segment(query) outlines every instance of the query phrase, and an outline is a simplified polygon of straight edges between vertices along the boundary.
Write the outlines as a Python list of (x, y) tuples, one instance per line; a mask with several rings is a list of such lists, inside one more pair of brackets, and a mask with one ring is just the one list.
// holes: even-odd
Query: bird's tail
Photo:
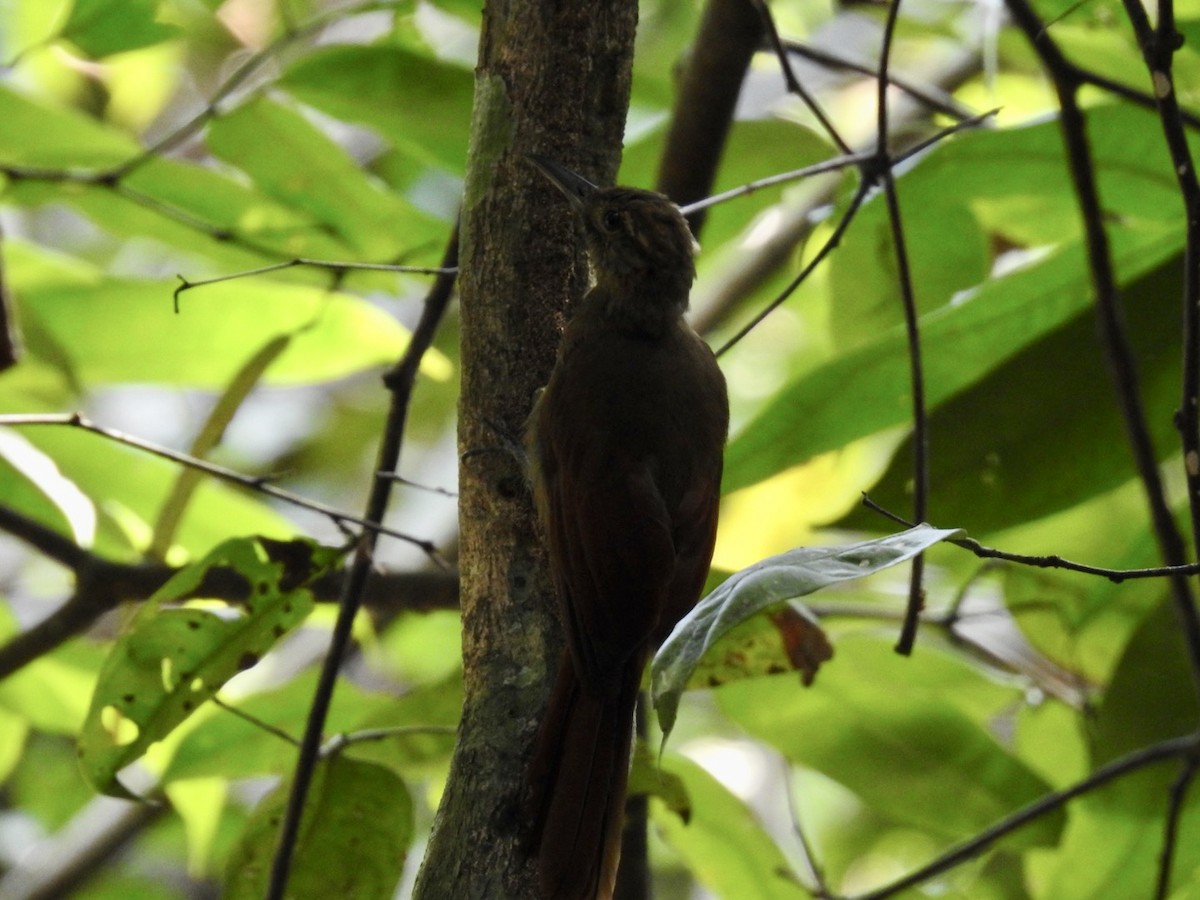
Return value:
[(642, 667), (637, 659), (629, 661), (618, 690), (611, 695), (596, 695), (586, 690), (578, 678), (568, 654), (564, 654), (550, 701), (538, 733), (528, 775), (532, 845), (537, 859), (541, 886), (545, 897), (554, 900), (606, 900), (612, 896), (619, 858), (634, 714)]

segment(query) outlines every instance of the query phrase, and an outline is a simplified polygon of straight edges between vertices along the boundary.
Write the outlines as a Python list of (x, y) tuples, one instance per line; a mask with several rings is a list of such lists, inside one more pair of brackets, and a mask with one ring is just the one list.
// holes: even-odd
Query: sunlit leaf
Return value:
[(656, 811), (652, 818), (654, 828), (685, 861), (701, 883), (719, 897), (772, 898), (805, 898), (812, 896), (801, 885), (782, 851), (747, 805), (697, 764), (683, 757), (671, 755), (663, 758), (663, 769), (669, 776), (680, 779), (691, 800), (692, 814), (685, 823), (673, 810)]
[(176, 37), (180, 33), (178, 27), (162, 22), (158, 15), (162, 0), (75, 0), (71, 13), (60, 34), (89, 56), (96, 58), (143, 47)]
[(280, 83), (302, 101), (340, 119), (361, 124), (378, 131), (406, 151), (427, 162), (436, 163), (455, 172), (462, 171), (466, 158), (466, 140), (470, 124), (474, 81), (469, 72), (396, 46), (331, 46), (306, 57), (285, 72)]
[(114, 165), (132, 157), (139, 151), (138, 145), (126, 135), (76, 111), (36, 101), (8, 88), (0, 87), (0, 120), (6, 124), (0, 131), (0, 160), (8, 164), (35, 167), (39, 169), (59, 167), (103, 167)]
[[(208, 143), (216, 154), (244, 171), (264, 193), (308, 214), (320, 228), (334, 230), (360, 258), (382, 263), (431, 243), (441, 246), (447, 228), (366, 177), (362, 169), (333, 141), (295, 111), (262, 98), (218, 119), (210, 128)], [(279, 146), (288, 146), (288, 154), (280, 156)]]
[[(292, 384), (323, 381), (396, 361), (405, 348), (408, 336), (396, 320), (360, 298), (315, 288), (269, 281), (219, 283), (182, 295), (179, 314), (173, 311), (173, 283), (108, 278), (87, 287), (70, 285), (25, 292), (22, 305), (73, 362), (79, 376), (91, 382), (151, 382), (218, 389), (234, 376), (241, 362), (271, 340), (286, 333), (294, 336), (288, 349), (265, 373), (265, 383)], [(425, 372), (443, 377), (450, 373), (443, 357), (432, 351), (426, 359)], [(123, 325), (102, 342), (93, 339), (115, 320)], [(199, 346), (211, 347), (211, 352), (196, 352)]]
[(69, 535), (82, 546), (90, 546), (94, 540), (96, 520), (94, 507), (76, 486), (59, 471), (54, 461), (14, 431), (0, 429), (0, 504), (64, 535)]
[[(149, 600), (114, 647), (104, 665), (79, 739), (80, 761), (88, 781), (101, 791), (120, 796), (128, 794), (117, 779), (117, 773), (207, 701), (229, 678), (257, 663), (273, 644), (306, 616), (314, 601), (306, 585), (333, 562), (335, 553), (300, 540), (288, 543), (251, 539), (230, 539), (199, 562), (180, 571)], [(210, 569), (228, 566), (246, 580), (247, 592), (241, 607), (225, 606), (222, 611), (195, 606), (166, 607), (170, 603), (196, 595)]]

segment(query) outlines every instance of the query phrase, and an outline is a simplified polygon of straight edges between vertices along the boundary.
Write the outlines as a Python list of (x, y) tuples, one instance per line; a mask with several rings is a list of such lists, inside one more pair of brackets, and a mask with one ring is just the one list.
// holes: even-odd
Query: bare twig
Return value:
[(327, 269), (338, 275), (343, 275), (352, 271), (369, 271), (425, 275), (455, 275), (456, 271), (449, 271), (443, 268), (373, 263), (339, 262), (307, 258), (295, 258), (283, 262), (267, 265), (244, 271), (193, 281), (186, 278), (182, 275), (176, 275), (180, 283), (173, 292), (177, 313), (180, 295), (189, 290), (223, 282), (270, 273), (295, 267), (309, 267)]
[(1170, 0), (1160, 0), (1158, 27), (1152, 26), (1145, 8), (1138, 2), (1125, 1), (1125, 8), (1142, 51), (1152, 85), (1167, 147), (1171, 157), (1183, 206), (1185, 221), (1185, 251), (1183, 265), (1182, 318), (1183, 322), (1181, 403), (1176, 419), (1183, 449), (1194, 551), (1200, 551), (1200, 189), (1173, 82), (1173, 58), (1183, 38), (1174, 31), (1174, 13)]
[(202, 471), (212, 476), (267, 495), (292, 505), (322, 514), (338, 525), (350, 524), (403, 541), (419, 548), (433, 561), (440, 566), (446, 566), (432, 542), (402, 533), (275, 486), (264, 477), (245, 475), (216, 464), (190, 456), (116, 430), (97, 425), (79, 413), (58, 414), (0, 415), (0, 427), (65, 426), (76, 427), (182, 465)]
[(799, 841), (801, 855), (813, 886), (812, 891), (815, 897), (822, 898), (831, 896), (829, 885), (807, 832), (803, 826), (795, 795), (795, 790), (792, 766), (788, 759), (781, 758), (784, 791), (793, 832)]
[[(887, 141), (889, 132), (887, 95), (889, 87), (888, 72), (892, 45), (900, 8), (900, 0), (895, 0), (889, 8), (883, 37), (877, 88), (877, 144), (874, 164), (877, 176), (882, 180), (893, 243), (907, 339), (913, 412), (914, 478), (913, 498), (914, 519), (925, 520), (929, 493), (928, 432), (923, 368), (917, 307), (908, 256), (901, 212)], [(895, 650), (904, 655), (911, 654), (924, 601), (923, 573), (925, 555), (919, 554), (912, 560), (908, 605), (902, 628)]]
[[(267, 895), (268, 900), (280, 900), (284, 897), (306, 798), (319, 757), (324, 726), (343, 658), (350, 641), (354, 620), (360, 607), (370, 571), (376, 532), (368, 529), (361, 535), (340, 600), (339, 611), (307, 721), (272, 867)], [(431, 345), (453, 292), (455, 275), (443, 274), (436, 279), (425, 301), (421, 317), (403, 357), (383, 379), (392, 399), (375, 469), (377, 473), (397, 471), (411, 396), (422, 357)], [(393, 481), (377, 476), (373, 481), (364, 519), (369, 522), (381, 522), (386, 511)], [(458, 257), (458, 230), (456, 226), (448, 244), (441, 268), (456, 271)]]
[[(888, 73), (887, 83), (910, 96), (930, 109), (955, 119), (961, 120), (973, 117), (971, 111), (949, 94), (937, 88), (917, 84), (893, 73)], [(865, 62), (851, 59), (839, 53), (823, 48), (816, 47), (798, 40), (786, 39), (782, 44), (788, 52), (801, 56), (828, 68), (851, 71), (868, 76), (873, 79), (880, 78), (880, 73), (877, 67)]]
[(798, 96), (812, 113), (843, 155), (852, 154), (852, 149), (842, 136), (816, 100), (804, 87), (794, 73), (788, 53), (780, 37), (769, 8), (764, 0), (751, 0), (762, 18), (767, 37), (779, 61), (782, 74), (788, 91)]
[(335, 734), (320, 748), (320, 757), (325, 758), (336, 754), (349, 746), (401, 737), (425, 735), (444, 736), (454, 736), (457, 732), (456, 726), (430, 725), (405, 725), (361, 730)]
[[(1142, 4), (1127, 0), (1124, 5), (1143, 54), (1183, 204), (1186, 227), (1183, 269), (1183, 317), (1181, 403), (1176, 418), (1184, 457), (1194, 552), (1200, 552), (1200, 267), (1200, 187), (1184, 127), (1183, 118), (1173, 84), (1173, 59), (1184, 38), (1176, 32), (1173, 0), (1158, 0), (1158, 25), (1153, 27)], [(1200, 764), (1200, 757), (1192, 753), (1184, 759), (1180, 773), (1170, 792), (1156, 887), (1155, 900), (1164, 900), (1170, 894), (1172, 870), (1184, 800)], [(1177, 596), (1175, 605), (1183, 624), (1195, 678), (1200, 659), (1200, 647), (1194, 643), (1200, 637), (1195, 606), (1189, 599), (1185, 606)]]
[[(871, 180), (863, 179), (832, 233), (816, 254), (795, 278), (769, 303), (757, 313), (715, 352), (718, 357), (732, 348), (789, 298), (838, 244), (873, 187)], [(763, 187), (801, 179), (812, 175), (854, 166), (861, 169), (862, 165), (878, 157), (878, 149), (840, 157), (797, 170), (758, 180), (682, 208), (686, 214), (698, 208), (714, 205), (752, 192)], [(891, 161), (893, 166), (928, 149), (935, 144), (957, 132), (976, 125), (996, 114), (994, 109), (947, 128), (910, 148)]]
[(214, 695), (210, 698), (214, 704), (229, 713), (241, 719), (266, 733), (270, 734), (293, 746), (298, 746), (299, 742), (291, 735), (282, 729), (240, 708), (221, 699), (219, 695)]
[(859, 166), (875, 158), (875, 151), (865, 151), (827, 160), (795, 170), (758, 179), (704, 199), (681, 205), (681, 211), (688, 217), (697, 212), (733, 199), (749, 195), (759, 190), (804, 179), (814, 175)]
[[(1114, 583), (1137, 579), (1173, 577), (1200, 574), (1200, 563), (1131, 569), (1112, 569), (1071, 561), (1056, 555), (1030, 555), (1013, 553), (986, 546), (971, 538), (952, 538), (945, 542), (968, 550), (980, 558), (1000, 560), (1035, 568), (1067, 570), (1102, 577)], [(914, 527), (915, 523), (886, 509), (864, 494), (863, 503), (866, 507), (907, 528)]]
[(1158, 876), (1156, 885), (1155, 900), (1166, 900), (1170, 893), (1170, 885), (1175, 849), (1178, 843), (1179, 821), (1185, 807), (1184, 803), (1188, 790), (1195, 778), (1200, 762), (1200, 755), (1194, 752), (1183, 756), (1179, 774), (1170, 790), (1168, 809), (1165, 819), (1163, 845), (1160, 852)]

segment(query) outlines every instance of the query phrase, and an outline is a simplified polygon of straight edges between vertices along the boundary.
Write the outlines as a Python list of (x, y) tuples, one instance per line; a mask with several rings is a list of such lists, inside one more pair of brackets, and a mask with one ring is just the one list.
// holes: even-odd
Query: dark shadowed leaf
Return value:
[[(310, 788), (289, 879), (289, 896), (386, 900), (393, 897), (413, 833), (413, 804), (404, 781), (387, 767), (339, 755), (319, 763)], [(240, 840), (228, 858), (223, 896), (231, 900), (258, 900), (265, 895), (291, 782), (285, 782), (264, 798), (244, 828)]]

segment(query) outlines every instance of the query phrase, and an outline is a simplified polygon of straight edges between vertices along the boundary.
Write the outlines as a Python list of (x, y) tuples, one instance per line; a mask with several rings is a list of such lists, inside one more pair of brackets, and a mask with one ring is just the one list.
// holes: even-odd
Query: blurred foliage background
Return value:
[[(467, 154), (480, 6), (467, 0), (338, 3), (300, 0), (9, 0), (0, 3), (0, 213), (4, 298), (18, 362), (0, 374), (0, 414), (70, 413), (357, 515), (367, 493), (387, 400), (379, 375), (404, 350), (430, 277), (334, 264), (437, 265), (454, 222)], [(247, 897), (272, 836), (264, 824), (295, 759), (285, 735), (299, 735), (334, 612), (318, 580), (295, 587), (263, 538), (342, 547), (347, 535), (330, 517), (70, 425), (15, 425), (0, 431), (0, 891), (1, 897)], [(688, 692), (662, 764), (690, 799), (690, 823), (659, 798), (652, 805), (652, 854), (661, 898), (857, 896), (903, 875), (1046, 793), (1064, 789), (1120, 755), (1196, 729), (1197, 700), (1163, 583), (984, 562), (947, 545), (929, 552), (927, 618), (911, 659), (891, 652), (907, 585), (899, 569), (834, 587), (809, 599), (836, 653), (807, 689), (794, 674), (735, 678), (716, 690)], [(892, 67), (926, 96), (893, 87), (892, 142), (908, 146), (958, 119), (999, 106), (992, 120), (936, 144), (897, 171), (924, 347), (931, 432), (931, 521), (1013, 552), (1055, 554), (1115, 569), (1155, 565), (1156, 548), (1094, 328), (1083, 239), (1050, 89), (1033, 53), (997, 4), (905, 1)], [(911, 396), (893, 243), (883, 202), (870, 197), (834, 254), (788, 301), (722, 356), (734, 410), (714, 580), (795, 545), (836, 544), (897, 529), (859, 503), (862, 492), (903, 516), (911, 509)], [(299, 863), (318, 879), (340, 865), (362, 879), (336, 896), (406, 896), (446, 771), (460, 699), (459, 626), (454, 606), (456, 333), (453, 309), (423, 362), (387, 527), (438, 547), (383, 537), (375, 560), (385, 588), (361, 617), (355, 656), (335, 699), (329, 732), (372, 733), (331, 765), (317, 794), (355, 814), (332, 815)], [(1186, 513), (1183, 464), (1171, 417), (1178, 403), (1185, 218), (1137, 44), (1118, 1), (1035, 4), (1067, 57), (1116, 86), (1084, 91), (1095, 167), (1151, 429), (1172, 503)], [(1161, 764), (1081, 797), (910, 893), (973, 898), (1152, 897), (1176, 767)], [(828, 237), (858, 184), (853, 168), (737, 197), (710, 212), (692, 305), (697, 326), (718, 347), (781, 290)], [(844, 62), (876, 66), (884, 11), (871, 5), (779, 0), (770, 7), (800, 76), (854, 147), (874, 142), (876, 80)], [(181, 678), (116, 638), (139, 624), (138, 603), (175, 567), (231, 560), (274, 603), (310, 603), (287, 611), (193, 600), (174, 608), (202, 634), (207, 702), (166, 714)], [(764, 48), (749, 71), (719, 178), (720, 190), (838, 156), (836, 146), (784, 84), (776, 57)], [(644, 0), (621, 181), (653, 185), (679, 67), (697, 30), (699, 0)], [(1183, 800), (1170, 898), (1200, 897), (1200, 800)], [(1174, 60), (1179, 101), (1200, 104), (1200, 5), (1174, 5), (1185, 44)], [(98, 734), (141, 758), (120, 780), (159, 805), (97, 797), (92, 785), (114, 787), (92, 762)], [(115, 670), (155, 697), (158, 726), (134, 725), (95, 686)], [(20, 641), (70, 603), (90, 625), (29, 651)], [(271, 614), (279, 634), (245, 633)], [(813, 49), (836, 54), (843, 63), (813, 62)]]

